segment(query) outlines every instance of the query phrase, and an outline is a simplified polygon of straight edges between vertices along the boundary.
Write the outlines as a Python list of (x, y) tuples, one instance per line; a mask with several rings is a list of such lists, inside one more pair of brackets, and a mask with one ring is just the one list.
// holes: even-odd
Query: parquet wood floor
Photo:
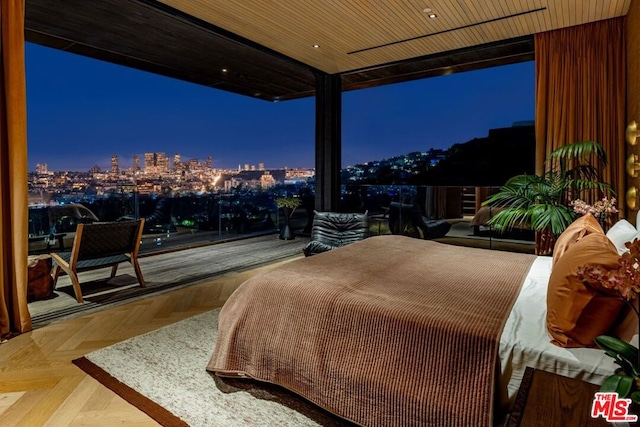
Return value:
[(156, 422), (76, 367), (71, 361), (95, 350), (223, 305), (232, 292), (247, 278), (287, 261), (243, 272), (231, 273), (212, 281), (187, 287), (46, 326), (18, 336), (0, 345), (0, 426), (79, 426), (83, 425), (100, 426), (154, 426)]
[[(235, 270), (249, 264), (246, 257), (251, 257), (254, 265), (269, 261), (265, 251), (265, 244), (270, 252), (277, 251), (283, 257), (300, 254), (304, 241), (286, 242), (268, 236), (221, 246), (214, 251), (210, 248), (198, 248), (185, 252), (148, 257), (141, 260), (142, 268), (150, 284), (174, 281), (200, 280), (208, 275), (224, 274), (213, 280), (189, 286), (85, 314), (77, 313), (69, 320), (57, 321), (16, 337), (0, 345), (0, 426), (111, 426), (115, 425), (132, 426), (158, 425), (153, 420), (73, 365), (71, 361), (93, 351), (223, 305), (234, 290), (247, 278), (291, 259), (245, 271)], [(32, 311), (44, 311), (78, 306), (73, 296), (67, 296), (68, 302), (61, 297), (54, 301), (37, 302), (44, 307)], [(124, 264), (120, 273), (126, 275), (128, 271)]]

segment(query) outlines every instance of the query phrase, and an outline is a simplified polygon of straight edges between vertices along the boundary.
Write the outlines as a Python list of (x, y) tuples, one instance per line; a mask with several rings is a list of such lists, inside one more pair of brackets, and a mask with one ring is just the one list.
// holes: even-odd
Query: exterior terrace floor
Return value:
[[(216, 236), (213, 232), (209, 238), (205, 232), (199, 238), (182, 240), (171, 237), (153, 252), (153, 247), (141, 248), (139, 262), (147, 285), (144, 289), (139, 286), (132, 266), (127, 263), (120, 264), (116, 277), (109, 279), (110, 268), (79, 273), (84, 299), (83, 303), (77, 302), (68, 276), (60, 276), (53, 298), (28, 303), (34, 329), (54, 322), (76, 317), (128, 302), (145, 298), (153, 295), (215, 279), (231, 273), (237, 273), (285, 260), (303, 256), (302, 249), (309, 239), (298, 231), (295, 240), (280, 240), (277, 233), (257, 234), (233, 240), (224, 240), (225, 236)], [(446, 237), (434, 239), (444, 243), (489, 249), (533, 253), (533, 242), (476, 236), (472, 232), (468, 218), (451, 220), (452, 226)], [(381, 225), (374, 221), (370, 226), (370, 235), (389, 234), (388, 224)], [(154, 239), (146, 237), (147, 242)]]
[(227, 274), (240, 272), (292, 258), (303, 256), (302, 249), (310, 239), (299, 235), (293, 240), (280, 240), (276, 233), (184, 249), (143, 254), (139, 255), (139, 263), (146, 282), (145, 289), (139, 286), (132, 266), (128, 263), (121, 263), (114, 279), (109, 279), (110, 268), (78, 273), (83, 293), (84, 303), (77, 303), (69, 277), (65, 275), (60, 277), (53, 298), (28, 303), (34, 328), (42, 327), (53, 322), (71, 318), (128, 302), (218, 278)]

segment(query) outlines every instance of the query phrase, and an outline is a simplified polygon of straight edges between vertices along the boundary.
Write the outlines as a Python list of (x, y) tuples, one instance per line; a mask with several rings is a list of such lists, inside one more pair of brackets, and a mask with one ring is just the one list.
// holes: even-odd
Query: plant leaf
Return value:
[(619, 379), (617, 390), (619, 397), (627, 397), (631, 391), (632, 387), (633, 387), (634, 381), (633, 377), (629, 376), (621, 376), (620, 381)]
[(615, 374), (606, 378), (600, 388), (600, 392), (617, 392), (620, 397), (626, 397), (630, 390), (633, 383), (632, 377)]
[(616, 391), (621, 377), (620, 375), (611, 375), (605, 379), (600, 388), (601, 393), (602, 392), (612, 392)]
[(601, 335), (595, 338), (596, 344), (608, 354), (613, 353), (619, 355), (633, 366), (637, 373), (638, 370), (638, 349), (632, 345), (615, 337), (605, 335)]
[(502, 231), (529, 226), (535, 231), (542, 232), (547, 231), (556, 236), (560, 235), (578, 216), (569, 205), (570, 200), (574, 199), (586, 191), (595, 190), (602, 193), (613, 193), (611, 186), (599, 180), (598, 168), (592, 164), (594, 157), (601, 165), (606, 165), (606, 155), (603, 147), (595, 141), (582, 141), (560, 147), (553, 151), (547, 159), (547, 172), (543, 175), (517, 175), (508, 180), (498, 192), (485, 200), (482, 204), (502, 209), (487, 222), (498, 231)]

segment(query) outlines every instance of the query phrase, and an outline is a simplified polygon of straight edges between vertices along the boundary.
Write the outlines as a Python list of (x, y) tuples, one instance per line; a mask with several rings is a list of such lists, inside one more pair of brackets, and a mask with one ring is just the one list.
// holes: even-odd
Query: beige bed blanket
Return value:
[(461, 247), (400, 236), (377, 236), (315, 256), (290, 262), (247, 281), (232, 295), (220, 313), (217, 343), (207, 369), (220, 375), (249, 377), (281, 385), (341, 417), (369, 426), (480, 426), (492, 424), (494, 387), (500, 333), (525, 277), (535, 257), (530, 255)]

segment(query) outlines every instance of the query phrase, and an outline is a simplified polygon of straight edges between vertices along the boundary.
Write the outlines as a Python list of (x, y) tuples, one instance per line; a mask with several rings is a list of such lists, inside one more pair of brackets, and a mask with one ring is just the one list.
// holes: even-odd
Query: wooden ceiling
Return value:
[(533, 59), (533, 34), (540, 32), (626, 15), (631, 0), (388, 0), (280, 0), (103, 0), (99, 1), (71, 0), (58, 1), (26, 0), (25, 36), (29, 41), (224, 90), (273, 101), (314, 95), (316, 73), (342, 74), (344, 90), (361, 88), (418, 78), (469, 70)]

